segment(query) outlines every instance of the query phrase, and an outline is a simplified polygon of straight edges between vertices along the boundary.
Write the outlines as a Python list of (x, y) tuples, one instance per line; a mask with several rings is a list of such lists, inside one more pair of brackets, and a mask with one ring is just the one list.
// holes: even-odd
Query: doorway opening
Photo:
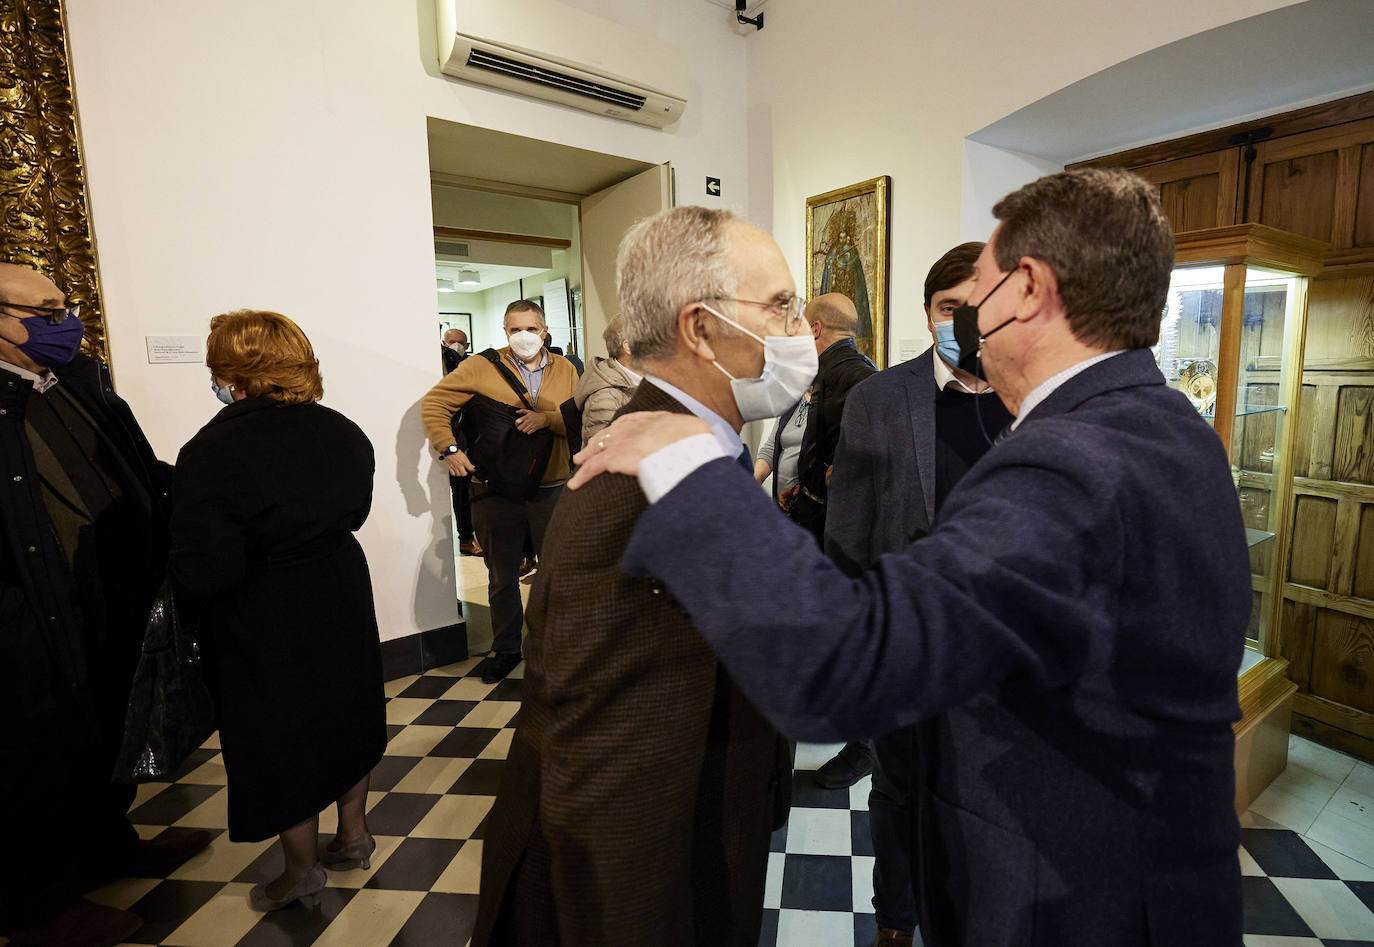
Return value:
[[(453, 328), (467, 336), (469, 355), (507, 345), (502, 317), (508, 304), (517, 300), (535, 301), (545, 313), (552, 347), (571, 357), (575, 366), (606, 355), (601, 338), (607, 322), (620, 311), (615, 292), (615, 257), (621, 237), (636, 221), (673, 205), (671, 167), (432, 118), (427, 125), (434, 232), (437, 323), (440, 337)], [(466, 622), (469, 654), (488, 651), (492, 635), (487, 569), (481, 555), (466, 554), (470, 513), (463, 513), (464, 490), (457, 485), (452, 498), (435, 497), (435, 516), (449, 518), (455, 563), (456, 597)], [(525, 601), (532, 576), (527, 576), (519, 591)]]

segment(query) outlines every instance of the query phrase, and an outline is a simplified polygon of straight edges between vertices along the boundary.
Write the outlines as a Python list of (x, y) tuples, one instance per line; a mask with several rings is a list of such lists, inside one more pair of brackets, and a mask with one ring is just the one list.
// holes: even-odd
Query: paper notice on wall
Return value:
[(893, 364), (904, 362), (912, 359), (923, 353), (931, 344), (929, 336), (913, 338), (902, 338), (898, 342), (897, 358)]
[(183, 363), (192, 363), (203, 362), (204, 358), (201, 346), (202, 341), (200, 336), (193, 335), (183, 336), (150, 336), (145, 336), (148, 364)]
[(567, 283), (566, 279), (557, 279), (546, 283), (543, 290), (545, 314), (547, 323), (551, 328), (567, 328), (570, 324), (568, 302)]

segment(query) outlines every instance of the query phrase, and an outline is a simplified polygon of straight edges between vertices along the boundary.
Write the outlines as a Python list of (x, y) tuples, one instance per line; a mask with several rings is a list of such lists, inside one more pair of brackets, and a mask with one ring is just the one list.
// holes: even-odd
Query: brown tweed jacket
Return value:
[[(521, 714), (496, 801), (487, 822), (474, 947), (506, 945), (635, 945), (757, 945), (759, 937), (770, 832), (785, 816), (790, 787), (788, 746), (737, 689), (682, 611), (658, 583), (624, 574), (618, 564), (646, 501), (634, 478), (604, 475), (561, 498), (546, 534), (527, 614), (529, 626)], [(686, 409), (648, 381), (621, 412)]]

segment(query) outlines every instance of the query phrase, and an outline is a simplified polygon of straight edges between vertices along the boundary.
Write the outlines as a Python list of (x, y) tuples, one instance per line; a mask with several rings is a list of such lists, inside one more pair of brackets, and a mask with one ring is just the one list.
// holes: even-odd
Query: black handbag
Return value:
[[(527, 499), (539, 486), (552, 453), (555, 434), (547, 427), (527, 435), (514, 425), (519, 416), (517, 408), (478, 394), (465, 403), (455, 420), (467, 445), (466, 453), (475, 469), (474, 476), (494, 492), (510, 499)], [(499, 353), (492, 348), (479, 353), (489, 360), (515, 392), (524, 406), (530, 410), (536, 410), (527, 397), (526, 390), (507, 367), (501, 363)]]
[(216, 728), (213, 701), (205, 681), (202, 653), (198, 640), (180, 619), (169, 582), (165, 580), (153, 603), (147, 623), (141, 655), (133, 679), (127, 711), (124, 737), (113, 775), (115, 782), (130, 783), (169, 779), (196, 748), (200, 747)]

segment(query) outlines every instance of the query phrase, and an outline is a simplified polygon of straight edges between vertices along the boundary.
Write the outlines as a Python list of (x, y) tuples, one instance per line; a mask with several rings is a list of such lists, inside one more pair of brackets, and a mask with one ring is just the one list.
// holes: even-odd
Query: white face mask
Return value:
[(463, 342), (456, 341), (448, 343), (448, 347), (459, 354), (463, 354), (466, 352), (467, 344)]
[(509, 343), (512, 350), (521, 360), (530, 360), (538, 353), (543, 346), (542, 336), (537, 332), (530, 330), (515, 330), (509, 334)]
[(732, 393), (743, 421), (760, 420), (777, 416), (797, 402), (810, 386), (818, 370), (818, 356), (813, 336), (809, 334), (794, 336), (770, 336), (762, 338), (703, 303), (703, 307), (718, 318), (742, 331), (763, 345), (765, 361), (762, 373), (758, 378), (736, 378), (717, 362), (712, 362), (731, 382)]

